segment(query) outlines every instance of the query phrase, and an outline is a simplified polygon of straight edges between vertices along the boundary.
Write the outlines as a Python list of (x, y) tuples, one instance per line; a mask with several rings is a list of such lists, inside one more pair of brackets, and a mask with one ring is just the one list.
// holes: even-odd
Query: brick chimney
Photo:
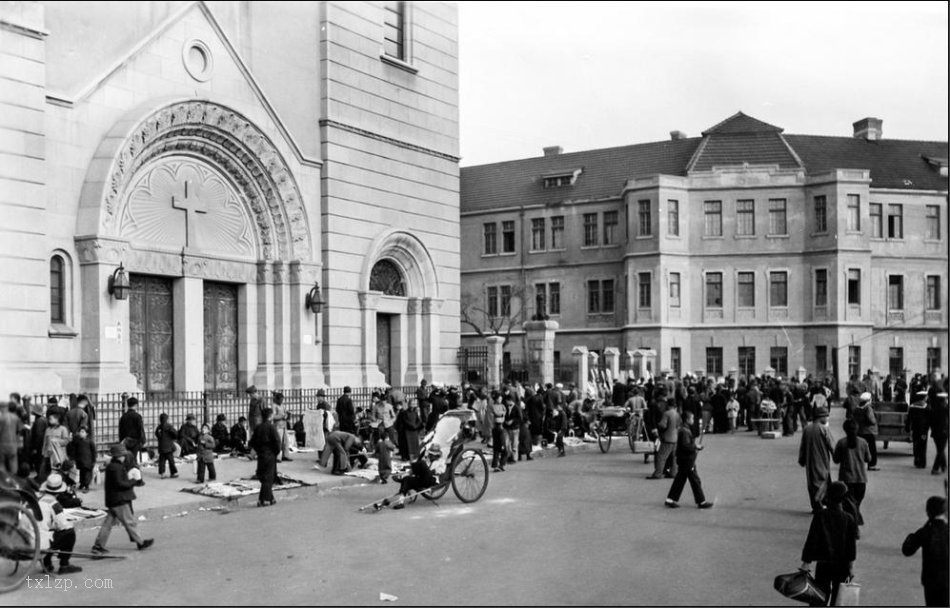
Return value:
[(682, 140), (687, 138), (687, 134), (685, 132), (678, 130), (670, 130), (670, 136), (671, 140)]
[(554, 145), (556, 146), (551, 146), (543, 147), (543, 152), (545, 157), (548, 157), (560, 155), (563, 151), (563, 148), (560, 146)]
[(853, 137), (873, 141), (882, 139), (882, 126), (883, 122), (880, 118), (867, 117), (853, 123)]

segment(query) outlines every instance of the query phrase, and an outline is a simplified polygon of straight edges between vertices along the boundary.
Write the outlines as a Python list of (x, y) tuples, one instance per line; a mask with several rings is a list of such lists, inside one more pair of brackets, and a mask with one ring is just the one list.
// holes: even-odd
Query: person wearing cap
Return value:
[(248, 413), (247, 417), (249, 425), (249, 429), (252, 434), (256, 428), (263, 420), (262, 414), (264, 406), (262, 401), (257, 394), (257, 389), (255, 385), (247, 387), (246, 392), (250, 398)]
[(857, 424), (857, 434), (866, 441), (870, 450), (871, 459), (867, 469), (870, 471), (878, 471), (877, 462), (876, 437), (878, 433), (878, 427), (877, 418), (872, 405), (872, 396), (870, 392), (866, 391), (860, 394), (857, 406), (852, 411), (851, 416)]
[(916, 393), (909, 407), (904, 429), (910, 432), (913, 449), (913, 460), (915, 468), (924, 469), (927, 465), (927, 442), (929, 431), (931, 414), (928, 402), (928, 390), (921, 390)]
[(821, 510), (830, 481), (830, 473), (831, 457), (834, 450), (834, 441), (828, 426), (828, 420), (829, 414), (826, 408), (820, 407), (815, 409), (813, 421), (803, 430), (798, 459), (799, 465), (805, 468), (809, 498), (813, 512)]
[(245, 456), (249, 454), (248, 441), (249, 437), (248, 430), (248, 422), (246, 416), (240, 416), (237, 422), (231, 427), (229, 437), (229, 443), (232, 455)]
[(139, 402), (136, 397), (130, 397), (127, 402), (127, 410), (121, 417), (119, 423), (119, 438), (126, 446), (130, 454), (130, 458), (131, 462), (136, 463), (139, 450), (144, 450), (146, 438), (142, 416), (136, 410)]
[(950, 543), (950, 532), (948, 532), (947, 499), (941, 496), (932, 496), (927, 500), (925, 508), (928, 520), (921, 528), (906, 537), (902, 546), (902, 553), (908, 557), (914, 555), (918, 550), (922, 550), (922, 563), (921, 582), (924, 588), (925, 606), (950, 606), (950, 579), (948, 579)]
[(802, 569), (809, 570), (812, 562), (816, 562), (815, 575), (816, 585), (826, 593), (828, 603), (819, 605), (835, 605), (840, 584), (851, 578), (853, 563), (856, 558), (856, 543), (858, 536), (857, 524), (853, 516), (844, 510), (843, 503), (848, 494), (847, 485), (839, 481), (830, 484), (827, 494), (828, 508), (819, 510), (814, 513), (802, 553)]
[(128, 469), (126, 463), (131, 454), (121, 442), (110, 447), (111, 462), (106, 467), (104, 476), (105, 502), (107, 513), (91, 551), (95, 555), (101, 555), (108, 552), (106, 546), (113, 526), (118, 522), (124, 527), (131, 541), (135, 543), (139, 550), (143, 550), (154, 544), (154, 539), (145, 539), (140, 535), (134, 514), (133, 503), (136, 497), (134, 488), (141, 481), (141, 472), (137, 469)]
[(60, 566), (58, 574), (63, 575), (81, 572), (83, 568), (69, 564), (76, 541), (76, 533), (74, 529), (74, 525), (66, 516), (63, 501), (59, 499), (67, 493), (67, 487), (60, 473), (52, 473), (40, 487), (40, 494), (38, 502), (42, 513), (42, 519), (39, 523), (41, 540), (45, 541), (48, 537), (49, 546), (43, 560), (43, 568), (46, 573), (51, 574), (55, 572), (53, 561), (54, 556), (58, 556)]
[(948, 392), (939, 392), (934, 395), (931, 405), (930, 430), (937, 451), (931, 473), (935, 475), (947, 472), (947, 460), (946, 453), (948, 437), (950, 430), (950, 412), (948, 412)]
[(154, 434), (158, 441), (158, 469), (160, 477), (164, 479), (167, 462), (170, 478), (178, 478), (178, 472), (175, 460), (176, 442), (178, 438), (178, 434), (173, 425), (169, 421), (168, 413), (162, 412), (159, 417), (159, 423), (155, 429)]
[(196, 417), (192, 414), (187, 414), (185, 422), (181, 426), (178, 431), (178, 440), (181, 447), (180, 456), (184, 456), (197, 453), (197, 444), (200, 432), (196, 424)]
[(676, 449), (677, 471), (665, 502), (665, 506), (672, 508), (680, 507), (678, 502), (688, 480), (697, 507), (701, 509), (708, 509), (713, 507), (713, 503), (706, 500), (701, 481), (696, 468), (697, 453), (705, 447), (695, 439), (692, 429), (694, 416), (692, 412), (687, 411), (684, 415), (683, 424), (679, 429)]
[(351, 395), (352, 389), (348, 386), (344, 386), (343, 393), (338, 399), (336, 405), (336, 413), (339, 424), (340, 431), (356, 435), (357, 431), (356, 414)]

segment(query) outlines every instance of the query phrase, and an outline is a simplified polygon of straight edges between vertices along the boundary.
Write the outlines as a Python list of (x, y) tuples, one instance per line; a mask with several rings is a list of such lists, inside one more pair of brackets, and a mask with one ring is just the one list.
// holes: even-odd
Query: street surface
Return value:
[[(129, 556), (125, 561), (75, 561), (86, 570), (69, 578), (74, 590), (23, 588), (2, 598), (4, 605), (113, 604), (381, 604), (380, 592), (398, 597), (393, 605), (610, 604), (667, 605), (797, 605), (772, 590), (774, 576), (796, 570), (810, 519), (803, 470), (796, 464), (800, 433), (792, 439), (764, 440), (742, 430), (735, 435), (708, 435), (697, 464), (713, 510), (696, 510), (688, 485), (677, 511), (662, 505), (671, 480), (645, 480), (653, 469), (618, 440), (606, 456), (596, 449), (512, 466), (504, 473), (492, 474), (484, 499), (472, 505), (461, 504), (450, 491), (437, 505), (421, 499), (400, 512), (360, 513), (356, 508), (394, 492), (394, 484), (350, 487), (307, 496), (290, 497), (269, 508), (246, 507), (141, 523), (144, 534), (157, 539), (154, 548), (138, 553), (119, 528), (112, 533), (111, 551)], [(943, 493), (943, 478), (912, 468), (909, 444), (893, 445), (879, 457), (882, 471), (871, 474), (855, 571), (863, 605), (923, 605), (919, 556), (904, 558), (899, 550), (903, 538), (925, 521), (923, 504), (928, 496)], [(113, 589), (82, 589), (85, 579), (111, 578)], [(94, 530), (80, 531), (77, 551), (91, 548)], [(842, 436), (840, 409), (831, 418), (836, 438)]]

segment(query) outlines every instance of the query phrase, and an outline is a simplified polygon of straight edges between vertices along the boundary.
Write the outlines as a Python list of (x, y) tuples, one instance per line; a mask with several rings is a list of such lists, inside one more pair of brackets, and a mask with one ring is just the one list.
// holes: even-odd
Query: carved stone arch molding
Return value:
[(269, 139), (254, 123), (233, 109), (208, 101), (199, 100), (172, 103), (152, 112), (143, 118), (131, 118), (119, 122), (101, 144), (90, 166), (80, 203), (78, 234), (119, 238), (121, 229), (123, 208), (128, 197), (128, 190), (143, 168), (165, 157), (191, 157), (207, 163), (226, 176), (242, 200), (257, 232), (254, 240), (259, 259), (310, 261), (312, 257), (312, 239), (302, 197), (293, 175), (282, 156)]
[(393, 263), (402, 273), (405, 278), (404, 294), (411, 298), (439, 298), (439, 285), (435, 265), (429, 252), (423, 243), (415, 236), (407, 232), (398, 230), (389, 230), (378, 236), (374, 241), (365, 258), (361, 276), (361, 291), (366, 292), (370, 290), (373, 269), (377, 263), (384, 260)]

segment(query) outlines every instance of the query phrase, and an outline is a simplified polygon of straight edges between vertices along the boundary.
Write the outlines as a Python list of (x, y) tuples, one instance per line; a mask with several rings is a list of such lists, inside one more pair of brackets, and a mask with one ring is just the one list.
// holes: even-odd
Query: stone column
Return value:
[(587, 394), (588, 378), (588, 350), (586, 346), (575, 346), (572, 350), (572, 355), (575, 359), (576, 369), (576, 384), (582, 394)]
[(496, 335), (492, 335), (485, 338), (488, 348), (487, 377), (488, 385), (493, 388), (498, 388), (501, 384), (501, 371), (503, 356), (504, 337)]
[(319, 346), (321, 339), (322, 322), (320, 318), (323, 313), (313, 314), (306, 305), (306, 297), (320, 273), (319, 266), (294, 261), (290, 263), (289, 288), (290, 344), (290, 386), (297, 388), (311, 388), (325, 385), (322, 370), (322, 350)]
[(530, 380), (539, 382), (543, 385), (554, 382), (554, 353), (555, 335), (559, 325), (556, 321), (548, 320), (536, 320), (523, 323), (528, 346), (528, 359), (532, 372)]
[(407, 344), (408, 364), (406, 371), (405, 381), (408, 386), (417, 385), (424, 377), (422, 365), (422, 332), (421, 313), (422, 307), (420, 298), (409, 298), (407, 302), (406, 327), (406, 336), (405, 340)]
[(204, 391), (204, 298), (203, 279), (191, 276), (185, 276), (173, 283), (174, 323), (174, 388), (179, 391)]
[(274, 329), (274, 361), (275, 383), (274, 388), (292, 388), (290, 373), (290, 356), (291, 332), (289, 292), (288, 288), (289, 278), (289, 269), (287, 264), (281, 261), (273, 261), (273, 299), (274, 303), (272, 324)]
[(612, 347), (607, 347), (604, 351), (605, 360), (608, 368), (610, 371), (612, 381), (613, 380), (619, 379), (620, 365), (620, 352), (618, 348)]
[(385, 379), (378, 367), (377, 360), (376, 316), (378, 308), (379, 292), (361, 292), (358, 294), (360, 303), (362, 332), (363, 337), (360, 363), (363, 385), (369, 387), (383, 386)]
[(260, 261), (257, 268), (257, 287), (256, 291), (257, 301), (256, 313), (257, 337), (257, 352), (258, 356), (257, 369), (251, 382), (259, 389), (271, 388), (275, 387), (275, 376), (273, 367), (274, 357), (274, 337), (273, 316), (274, 302), (272, 286), (273, 282), (273, 268), (269, 262)]
[(436, 371), (440, 366), (440, 355), (439, 351), (441, 340), (441, 317), (440, 313), (444, 300), (433, 298), (423, 298), (422, 303), (421, 319), (422, 323), (422, 363), (424, 376), (436, 381), (449, 382), (454, 382), (458, 376), (450, 378), (436, 378)]

